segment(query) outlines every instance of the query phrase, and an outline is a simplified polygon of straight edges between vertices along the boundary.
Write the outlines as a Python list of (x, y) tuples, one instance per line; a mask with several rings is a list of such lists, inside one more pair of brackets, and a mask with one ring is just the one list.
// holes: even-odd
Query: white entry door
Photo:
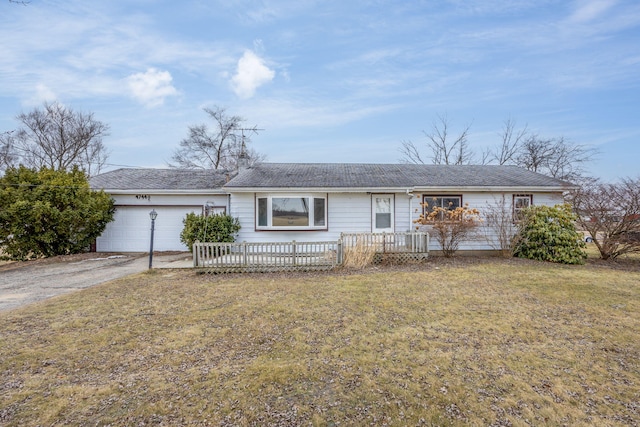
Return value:
[(372, 224), (373, 232), (394, 232), (394, 194), (372, 194)]

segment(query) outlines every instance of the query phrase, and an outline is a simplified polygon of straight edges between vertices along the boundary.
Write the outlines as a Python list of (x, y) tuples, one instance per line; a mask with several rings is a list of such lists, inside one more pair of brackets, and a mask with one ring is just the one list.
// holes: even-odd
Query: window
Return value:
[(268, 199), (266, 198), (259, 198), (258, 201), (258, 220), (257, 222), (259, 227), (267, 227), (268, 225)]
[(257, 202), (256, 219), (257, 229), (270, 230), (327, 229), (327, 208), (326, 197), (316, 197), (305, 195), (299, 196), (266, 196), (257, 198)]
[(522, 211), (532, 205), (532, 195), (513, 195), (513, 217), (514, 221), (518, 221), (522, 219)]
[(391, 194), (377, 194), (372, 196), (372, 223), (374, 232), (393, 232), (394, 226), (394, 196)]
[[(424, 213), (425, 215), (432, 211), (434, 207), (438, 207), (442, 208), (446, 210), (453, 210), (457, 208), (462, 206), (462, 196), (440, 195), (423, 195), (423, 199)], [(444, 219), (444, 214), (442, 214), (440, 219)]]
[(321, 227), (326, 227), (326, 204), (324, 198), (314, 198), (314, 226)]
[(271, 198), (272, 206), (271, 212), (272, 214), (272, 226), (277, 227), (289, 226), (296, 227), (308, 227), (310, 214), (309, 209), (309, 199), (304, 197), (298, 198)]

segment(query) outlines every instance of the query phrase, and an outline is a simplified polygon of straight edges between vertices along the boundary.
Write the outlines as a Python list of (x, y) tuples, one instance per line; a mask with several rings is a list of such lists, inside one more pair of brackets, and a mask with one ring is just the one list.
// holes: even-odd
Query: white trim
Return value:
[(525, 187), (521, 186), (509, 187), (488, 187), (478, 186), (456, 187), (445, 187), (431, 186), (427, 187), (420, 186), (418, 187), (414, 187), (412, 191), (424, 193), (431, 192), (445, 193), (460, 192), (489, 193), (516, 192), (524, 193), (527, 192), (560, 193), (578, 188), (574, 186), (558, 187)]
[[(406, 193), (408, 187), (378, 188), (354, 187), (341, 187), (337, 188), (329, 187), (270, 187), (266, 188), (254, 187), (223, 187), (223, 193), (288, 193), (292, 192), (309, 193), (374, 193), (379, 194), (402, 193)], [(576, 188), (571, 186), (563, 187), (485, 187), (479, 186), (457, 187), (420, 186), (408, 188), (409, 192), (420, 193), (463, 193), (461, 192), (500, 193), (504, 192), (511, 193), (561, 193)]]
[(221, 189), (197, 189), (199, 190), (177, 189), (170, 190), (164, 189), (129, 189), (125, 190), (119, 189), (108, 189), (92, 188), (92, 190), (97, 191), (101, 190), (111, 195), (132, 195), (141, 194), (164, 195), (225, 195), (229, 193)]
[[(381, 194), (375, 193), (377, 194), (371, 194), (371, 224), (372, 232), (386, 232), (393, 233), (395, 228), (395, 194), (389, 193), (385, 193)], [(377, 228), (377, 207), (379, 206), (376, 199), (389, 199), (390, 227), (382, 228)], [(384, 214), (385, 212), (381, 212)]]

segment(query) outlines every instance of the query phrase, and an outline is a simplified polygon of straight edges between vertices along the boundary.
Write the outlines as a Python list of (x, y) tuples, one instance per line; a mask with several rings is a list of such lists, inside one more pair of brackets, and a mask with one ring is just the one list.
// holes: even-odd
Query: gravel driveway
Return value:
[[(69, 292), (89, 287), (132, 274), (148, 270), (148, 254), (97, 254), (93, 253), (46, 260), (40, 260), (4, 265), (0, 267), (0, 311), (4, 311)], [(189, 255), (175, 253), (170, 255), (154, 254), (154, 268), (161, 268), (171, 262), (183, 259)]]

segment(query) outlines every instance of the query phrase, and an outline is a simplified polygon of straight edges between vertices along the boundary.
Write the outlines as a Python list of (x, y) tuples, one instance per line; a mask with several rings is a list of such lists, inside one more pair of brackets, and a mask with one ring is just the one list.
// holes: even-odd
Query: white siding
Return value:
[[(372, 195), (367, 193), (329, 193), (327, 198), (328, 210), (328, 231), (255, 231), (255, 193), (233, 193), (230, 200), (232, 216), (239, 218), (241, 226), (237, 241), (257, 242), (282, 241), (330, 241), (337, 240), (342, 232), (372, 232), (371, 218)], [(417, 194), (411, 199), (406, 193), (395, 193), (394, 202), (394, 232), (414, 231), (418, 226), (412, 222), (418, 218), (421, 211), (422, 194)], [(511, 206), (513, 193), (458, 193), (456, 195), (462, 194), (462, 203), (478, 209), (481, 213), (486, 210), (488, 204), (494, 204), (504, 195), (509, 206)], [(460, 250), (490, 250), (498, 248), (487, 239), (493, 239), (491, 231), (481, 226), (475, 238), (461, 246)], [(533, 205), (555, 205), (563, 202), (562, 195), (553, 193), (533, 193)], [(430, 250), (440, 250), (438, 242), (432, 238)]]
[(563, 204), (564, 200), (562, 194), (554, 193), (535, 193), (533, 199), (533, 205), (542, 205), (553, 206)]
[(217, 206), (228, 206), (228, 196), (224, 194), (209, 195), (203, 194), (147, 194), (141, 193), (139, 194), (110, 194), (114, 201), (116, 206), (148, 206), (150, 211), (155, 206), (196, 206), (194, 205), (203, 206), (208, 202)]
[[(468, 204), (470, 208), (475, 208), (479, 210), (481, 218), (490, 205), (494, 205), (500, 202), (504, 195), (509, 212), (512, 208), (512, 203), (514, 194), (533, 194), (533, 205), (543, 205), (552, 206), (563, 203), (563, 198), (561, 193), (533, 193), (529, 192), (507, 193), (485, 193), (475, 192), (473, 193), (462, 193), (462, 205)], [(481, 225), (472, 239), (460, 245), (460, 250), (498, 250), (499, 246), (495, 237), (495, 232), (485, 225)], [(430, 238), (430, 250), (440, 250), (440, 246), (436, 239)], [(420, 202), (423, 199), (421, 194), (415, 203), (416, 206), (421, 209)], [(419, 217), (419, 211), (414, 211), (413, 221)], [(419, 228), (423, 230), (427, 230), (424, 226)], [(437, 195), (430, 191), (429, 195)], [(437, 194), (447, 195), (446, 192)]]
[[(337, 240), (342, 232), (372, 232), (371, 217), (372, 195), (365, 193), (329, 193), (327, 198), (328, 218), (328, 231), (255, 231), (255, 195), (247, 193), (232, 193), (231, 198), (231, 215), (239, 218), (242, 227), (236, 241), (258, 242), (277, 241), (332, 241)], [(409, 197), (404, 193), (396, 193), (394, 199), (394, 228), (396, 232), (404, 232), (410, 229), (409, 218)], [(418, 205), (414, 198), (413, 203), (414, 210)]]
[(251, 193), (233, 193), (231, 197), (231, 215), (240, 219), (241, 230), (236, 240), (251, 242), (304, 241), (332, 241), (338, 239), (342, 231), (349, 230), (367, 232), (371, 232), (371, 219), (370, 196), (366, 194), (329, 194), (327, 198), (327, 215), (328, 231), (255, 231), (255, 195)]

